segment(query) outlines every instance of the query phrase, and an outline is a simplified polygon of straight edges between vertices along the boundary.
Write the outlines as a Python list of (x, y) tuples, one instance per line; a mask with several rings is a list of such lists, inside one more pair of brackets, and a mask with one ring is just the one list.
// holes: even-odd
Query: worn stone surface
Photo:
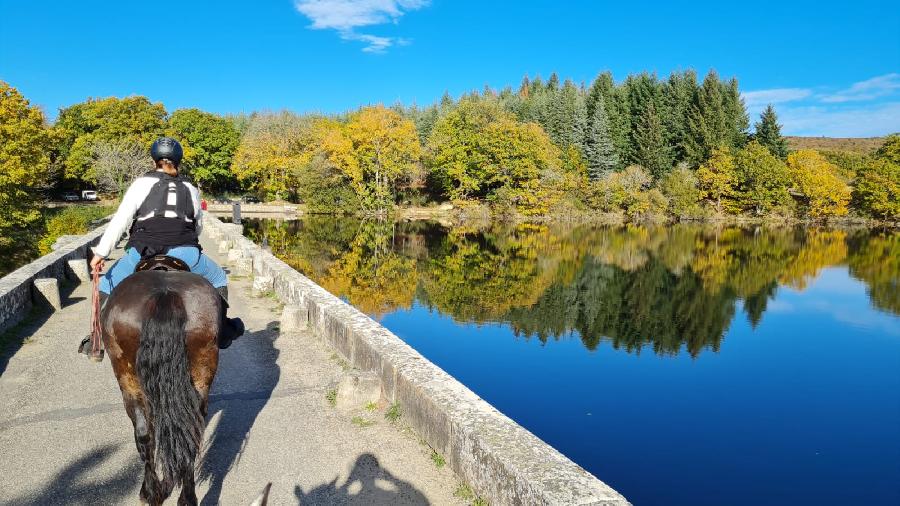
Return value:
[[(248, 505), (268, 481), (273, 483), (269, 505), (371, 504), (376, 505), (460, 505), (466, 503), (453, 495), (459, 480), (448, 466), (436, 468), (414, 434), (404, 429), (403, 418), (395, 425), (385, 420), (385, 406), (371, 412), (357, 407), (347, 412), (331, 407), (326, 395), (346, 373), (342, 364), (331, 358), (334, 350), (309, 332), (282, 333), (274, 300), (252, 297), (250, 279), (240, 278), (230, 280), (230, 313), (245, 320), (248, 332), (220, 354), (219, 368), (212, 390), (204, 446), (205, 452), (198, 476), (198, 495), (204, 505)], [(137, 504), (142, 469), (109, 360), (96, 364), (76, 354), (76, 346), (89, 327), (90, 284), (84, 283), (65, 299), (63, 309), (33, 324), (0, 359), (0, 504)], [(211, 243), (203, 239), (208, 254)], [(176, 504), (174, 496), (165, 504)]]
[(33, 281), (35, 302), (46, 304), (55, 309), (61, 309), (62, 306), (59, 289), (59, 284), (56, 278), (38, 278)]
[(67, 265), (68, 269), (67, 273), (70, 278), (82, 282), (91, 282), (91, 277), (87, 259), (82, 258), (82, 259), (67, 260)]
[(376, 374), (354, 371), (345, 375), (340, 381), (336, 389), (336, 407), (343, 410), (350, 410), (363, 408), (371, 403), (378, 403), (381, 398), (381, 383), (379, 378)]
[(306, 331), (308, 328), (308, 313), (306, 309), (297, 305), (286, 305), (283, 310), (280, 320), (281, 326), (281, 331), (284, 333), (294, 333)]
[(254, 276), (253, 280), (252, 285), (253, 294), (257, 296), (265, 294), (272, 291), (273, 287), (273, 278), (270, 276)]
[(442, 454), (453, 469), (480, 494), (492, 504), (629, 505), (623, 496), (498, 411), (448, 374), (423, 357), (384, 327), (331, 294), (283, 262), (239, 235), (223, 229), (223, 235), (254, 256), (253, 269), (256, 278), (271, 282), (275, 292), (284, 303), (307, 308), (310, 328), (346, 357), (353, 366), (380, 376), (382, 393), (390, 403), (397, 402), (412, 428), (436, 451)]

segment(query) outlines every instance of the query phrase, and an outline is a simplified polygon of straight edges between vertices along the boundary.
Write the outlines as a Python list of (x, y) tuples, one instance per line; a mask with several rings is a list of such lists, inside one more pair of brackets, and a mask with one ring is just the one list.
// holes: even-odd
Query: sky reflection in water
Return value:
[(382, 223), (312, 216), (299, 222), (250, 221), (246, 233), (331, 291), (365, 311), (498, 408), (638, 504), (899, 504), (900, 492), (900, 234), (799, 229), (750, 229), (697, 227), (552, 228), (533, 226), (446, 229), (434, 223)]

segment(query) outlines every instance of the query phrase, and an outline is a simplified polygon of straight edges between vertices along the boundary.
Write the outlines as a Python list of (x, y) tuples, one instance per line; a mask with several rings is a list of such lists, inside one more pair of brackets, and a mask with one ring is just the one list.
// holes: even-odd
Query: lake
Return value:
[(332, 292), (367, 313), (493, 405), (639, 505), (900, 504), (900, 234), (887, 231), (848, 231), (806, 228), (742, 228), (681, 225), (662, 227), (443, 226), (430, 222), (396, 223), (315, 216), (296, 221), (246, 220), (245, 234)]

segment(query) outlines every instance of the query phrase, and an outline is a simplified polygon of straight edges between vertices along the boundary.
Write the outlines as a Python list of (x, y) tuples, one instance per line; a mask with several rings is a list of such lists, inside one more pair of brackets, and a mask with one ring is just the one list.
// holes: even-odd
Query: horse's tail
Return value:
[(201, 399), (192, 382), (186, 344), (185, 327), (187, 316), (182, 298), (174, 292), (166, 291), (153, 295), (148, 304), (149, 316), (142, 325), (139, 349), (137, 353), (136, 372), (144, 392), (148, 407), (154, 441), (154, 468), (163, 488), (171, 491), (176, 481), (186, 475), (193, 476), (194, 464), (202, 439), (204, 420), (201, 410)]

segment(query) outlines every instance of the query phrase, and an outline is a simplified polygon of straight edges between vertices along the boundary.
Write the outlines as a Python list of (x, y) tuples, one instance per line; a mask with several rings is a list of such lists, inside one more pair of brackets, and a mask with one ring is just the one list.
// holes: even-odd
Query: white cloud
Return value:
[(900, 131), (900, 102), (888, 102), (874, 105), (838, 109), (820, 106), (792, 107), (783, 107), (778, 110), (779, 120), (783, 125), (782, 132), (786, 135), (842, 137), (867, 137), (880, 136)]
[(742, 97), (748, 107), (754, 107), (800, 100), (808, 97), (813, 94), (811, 90), (803, 88), (779, 88), (775, 89), (761, 90), (742, 93)]
[(342, 39), (362, 42), (366, 44), (362, 51), (371, 52), (382, 52), (394, 45), (404, 45), (409, 41), (401, 38), (380, 36), (357, 32), (357, 28), (396, 22), (407, 12), (428, 6), (429, 0), (295, 0), (296, 9), (311, 20), (313, 29), (332, 29), (338, 32)]
[(820, 98), (822, 102), (829, 103), (839, 103), (855, 101), (865, 101), (874, 99), (889, 95), (900, 89), (900, 74), (896, 73), (892, 73), (879, 76), (860, 82), (854, 83), (851, 87), (833, 94), (824, 95)]

